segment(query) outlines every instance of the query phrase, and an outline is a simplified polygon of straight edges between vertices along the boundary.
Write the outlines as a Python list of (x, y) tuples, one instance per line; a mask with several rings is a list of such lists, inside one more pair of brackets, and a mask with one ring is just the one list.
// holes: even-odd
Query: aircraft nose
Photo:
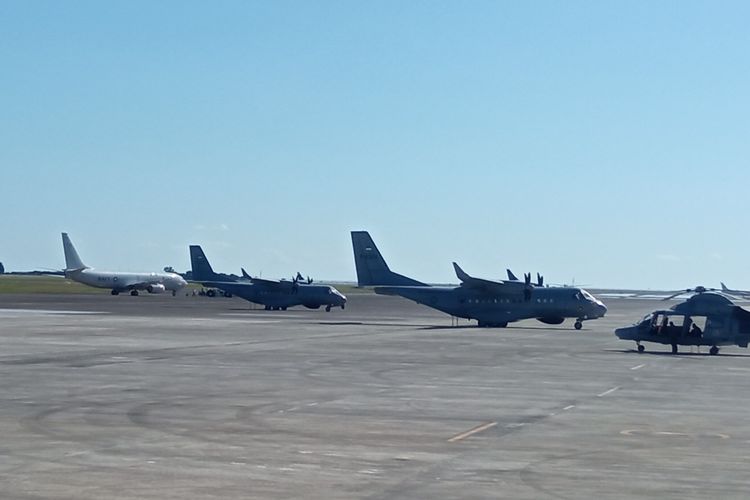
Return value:
[(602, 317), (606, 314), (608, 310), (607, 308), (603, 303), (600, 303), (598, 304), (598, 308), (599, 316)]
[(631, 339), (631, 333), (632, 329), (629, 327), (624, 327), (622, 328), (617, 328), (614, 332), (617, 337), (621, 339), (625, 339), (627, 340)]

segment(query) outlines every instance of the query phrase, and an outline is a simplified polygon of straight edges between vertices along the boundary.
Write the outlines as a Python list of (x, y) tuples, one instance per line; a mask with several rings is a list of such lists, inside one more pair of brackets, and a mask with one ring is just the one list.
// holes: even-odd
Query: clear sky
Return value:
[(60, 231), (68, 231), (86, 264), (101, 269), (151, 271), (170, 265), (181, 271), (189, 268), (188, 244), (202, 244), (215, 269), (278, 278), (300, 271), (319, 279), (355, 280), (349, 230), (369, 229), (393, 269), (426, 282), (456, 282), (450, 262), (456, 259), (469, 273), (488, 278), (502, 277), (507, 266), (519, 273), (542, 271), (549, 281), (627, 288), (678, 288), (696, 285), (750, 287), (749, 242), (746, 220), (750, 182), (750, 2), (676, 1), (339, 1), (191, 2), (5, 1), (0, 4), (0, 259), (9, 270), (64, 267)]

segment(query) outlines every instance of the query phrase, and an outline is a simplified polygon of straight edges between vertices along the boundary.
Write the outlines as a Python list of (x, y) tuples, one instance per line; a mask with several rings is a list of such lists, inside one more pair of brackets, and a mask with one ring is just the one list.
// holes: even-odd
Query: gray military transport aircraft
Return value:
[(132, 296), (137, 296), (141, 289), (153, 294), (163, 293), (168, 290), (174, 295), (188, 283), (179, 275), (175, 273), (159, 272), (146, 273), (97, 271), (83, 264), (67, 233), (62, 233), (63, 248), (66, 262), (64, 273), (65, 277), (90, 286), (100, 288), (110, 288), (112, 296), (128, 290)]
[(226, 275), (222, 276), (214, 272), (200, 245), (190, 245), (190, 252), (193, 281), (228, 292), (250, 302), (264, 305), (266, 310), (285, 310), (289, 307), (301, 305), (311, 309), (317, 309), (324, 305), (327, 312), (333, 307), (345, 308), (346, 297), (332, 286), (313, 284), (311, 279), (303, 280), (299, 274), (292, 280), (270, 280), (251, 277), (242, 269), (243, 279), (229, 281)]
[(536, 319), (547, 324), (562, 324), (566, 318), (575, 318), (574, 328), (581, 329), (582, 321), (603, 317), (607, 310), (604, 304), (583, 289), (572, 287), (545, 287), (539, 275), (537, 284), (531, 284), (531, 274), (524, 275), (525, 281), (520, 281), (509, 271), (509, 281), (494, 281), (471, 277), (454, 262), (454, 269), (461, 282), (460, 286), (432, 286), (393, 272), (389, 268), (367, 231), (351, 231), (356, 270), (359, 286), (374, 286), (376, 294), (397, 295), (457, 317), (477, 320), (480, 327), (506, 327), (508, 323), (526, 319)]
[[(720, 345), (732, 345), (747, 348), (750, 341), (750, 312), (735, 304), (725, 295), (701, 286), (693, 289), (684, 290), (678, 293), (694, 292), (690, 298), (665, 310), (655, 310), (633, 325), (616, 329), (615, 334), (618, 338), (636, 342), (638, 352), (644, 352), (645, 348), (640, 342), (652, 342), (671, 346), (672, 353), (676, 354), (679, 346), (711, 346), (709, 352), (712, 356), (718, 354)], [(673, 295), (663, 300), (671, 299)]]

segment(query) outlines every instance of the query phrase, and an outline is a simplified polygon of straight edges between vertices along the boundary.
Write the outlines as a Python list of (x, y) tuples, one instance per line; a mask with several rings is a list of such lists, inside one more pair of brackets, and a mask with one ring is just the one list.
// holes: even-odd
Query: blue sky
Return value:
[(748, 2), (499, 2), (382, 1), (300, 2), (7, 2), (0, 3), (0, 210), (0, 259), (9, 270), (64, 266), (59, 232), (68, 231), (87, 265), (122, 270), (188, 269), (188, 244), (201, 244), (217, 270), (236, 273), (240, 266), (265, 277), (289, 276), (298, 270), (320, 279), (355, 280), (348, 231), (368, 228), (394, 270), (431, 282), (455, 281), (450, 262), (456, 259), (469, 273), (500, 278), (505, 270), (543, 272), (549, 281), (632, 288), (677, 288), (726, 281), (730, 286), (750, 288), (745, 219), (750, 172), (750, 39)]

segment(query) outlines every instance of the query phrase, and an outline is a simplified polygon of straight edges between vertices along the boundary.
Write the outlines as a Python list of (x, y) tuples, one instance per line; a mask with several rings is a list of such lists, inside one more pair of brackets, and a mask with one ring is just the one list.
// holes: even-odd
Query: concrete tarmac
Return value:
[(503, 329), (480, 329), (463, 320), (454, 328), (448, 316), (399, 298), (370, 295), (352, 295), (345, 311), (293, 309), (282, 312), (254, 310), (242, 299), (157, 296), (59, 295), (0, 295), (0, 436), (0, 497), (4, 499), (129, 499), (246, 498), (260, 499), (581, 498), (745, 498), (749, 495), (750, 437), (750, 352), (725, 346), (717, 357), (685, 347), (679, 355), (670, 355), (668, 346), (648, 345), (646, 354), (634, 353), (635, 344), (614, 338), (613, 328), (632, 323), (664, 302), (610, 298), (608, 315), (575, 331), (570, 320), (558, 327), (527, 320)]

